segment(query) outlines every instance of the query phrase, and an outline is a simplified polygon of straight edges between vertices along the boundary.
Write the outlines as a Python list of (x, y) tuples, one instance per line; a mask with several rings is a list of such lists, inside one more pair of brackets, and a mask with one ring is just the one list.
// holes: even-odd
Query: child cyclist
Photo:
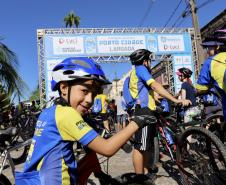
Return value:
[(97, 133), (83, 118), (87, 114), (93, 103), (94, 98), (100, 91), (102, 85), (109, 83), (104, 74), (100, 66), (96, 64), (93, 60), (83, 57), (75, 57), (73, 58), (67, 58), (53, 68), (52, 75), (51, 87), (53, 91), (58, 91), (60, 96), (53, 106), (43, 110), (39, 117), (36, 125), (36, 129), (29, 152), (27, 159), (24, 166), (24, 172), (16, 172), (16, 184), (21, 185), (31, 184), (40, 185), (55, 184), (75, 185), (79, 175), (73, 151), (73, 145), (74, 141), (77, 141), (83, 145), (96, 152), (105, 156), (113, 156), (120, 148), (138, 129), (150, 124), (156, 123), (156, 119), (152, 116), (148, 116), (149, 113), (147, 109), (140, 109), (139, 116), (134, 116), (128, 126), (107, 140), (101, 137)]
[(195, 87), (194, 87), (190, 78), (191, 78), (193, 72), (188, 68), (184, 67), (181, 68), (180, 67), (176, 73), (177, 74), (179, 79), (182, 83), (181, 85), (181, 89), (179, 95), (182, 100), (183, 100), (187, 99), (191, 101), (192, 104), (189, 106), (183, 108), (183, 113), (184, 123), (187, 123), (192, 121), (193, 117), (194, 117), (201, 114), (201, 110), (200, 109), (197, 105), (196, 100), (196, 92)]

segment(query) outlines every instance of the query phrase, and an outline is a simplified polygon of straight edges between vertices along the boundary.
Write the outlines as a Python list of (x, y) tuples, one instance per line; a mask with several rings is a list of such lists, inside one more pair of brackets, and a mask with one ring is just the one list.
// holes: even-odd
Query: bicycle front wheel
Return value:
[(177, 154), (177, 162), (182, 178), (183, 184), (190, 185), (222, 185), (226, 184), (226, 149), (223, 143), (219, 139), (218, 137), (206, 129), (199, 127), (192, 127), (185, 130), (182, 134), (178, 141)]

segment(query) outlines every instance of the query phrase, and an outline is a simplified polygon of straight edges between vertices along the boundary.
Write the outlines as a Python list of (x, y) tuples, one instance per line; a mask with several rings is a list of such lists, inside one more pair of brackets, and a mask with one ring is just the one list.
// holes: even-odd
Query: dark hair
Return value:
[(193, 73), (190, 69), (184, 67), (177, 70), (179, 71), (179, 72), (183, 74), (185, 78), (190, 78)]
[(129, 56), (131, 61), (132, 65), (142, 65), (144, 60), (148, 60), (149, 59), (151, 54), (153, 53), (148, 50), (144, 49), (139, 49), (137, 50), (136, 50)]

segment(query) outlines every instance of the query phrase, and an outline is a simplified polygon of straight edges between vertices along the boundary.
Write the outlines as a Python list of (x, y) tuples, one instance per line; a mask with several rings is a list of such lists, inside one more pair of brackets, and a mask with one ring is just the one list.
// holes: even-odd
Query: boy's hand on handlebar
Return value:
[(137, 110), (136, 111), (135, 115), (133, 117), (132, 115), (131, 121), (133, 121), (137, 124), (139, 128), (142, 128), (148, 125), (151, 125), (157, 123), (157, 120), (155, 116), (153, 116), (153, 114), (151, 110), (149, 108), (145, 107), (146, 108), (141, 108)]
[(177, 104), (181, 104), (183, 107), (186, 106), (192, 105), (191, 101), (189, 100), (179, 100), (178, 99)]

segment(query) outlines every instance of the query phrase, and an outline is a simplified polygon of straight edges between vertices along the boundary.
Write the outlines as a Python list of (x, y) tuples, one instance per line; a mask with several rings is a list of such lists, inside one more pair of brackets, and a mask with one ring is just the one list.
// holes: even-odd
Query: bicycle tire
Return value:
[(149, 169), (154, 170), (156, 167), (156, 165), (159, 161), (159, 153), (160, 155), (159, 148), (159, 141), (157, 135), (155, 138), (154, 136), (153, 144), (151, 150), (150, 154), (151, 153), (149, 161), (148, 166)]
[[(24, 147), (20, 147), (18, 150), (12, 151), (10, 153), (11, 157), (15, 165), (19, 164), (24, 162), (27, 156), (29, 148), (28, 146), (22, 146)], [(13, 141), (13, 145), (18, 145), (16, 144), (22, 143), (26, 140), (25, 139), (19, 135), (17, 135), (16, 138), (17, 139)], [(19, 139), (22, 139), (22, 141), (19, 141)]]
[[(202, 124), (203, 127), (209, 130), (221, 139), (222, 143), (223, 142), (225, 141), (224, 136), (224, 132), (223, 134), (224, 130), (222, 133), (221, 126), (222, 126), (221, 124), (224, 124), (224, 118), (223, 114), (215, 114), (210, 116), (205, 120), (204, 124)], [(216, 119), (218, 118), (220, 119), (220, 123), (219, 122), (218, 124)]]
[(10, 181), (9, 180), (5, 175), (1, 174), (0, 177), (0, 185), (12, 185)]
[[(217, 136), (208, 130), (204, 128), (200, 127), (192, 127), (185, 130), (182, 134), (178, 141), (177, 154), (177, 162), (182, 179), (184, 185), (192, 185), (196, 184), (203, 185), (222, 185), (226, 184), (226, 179), (222, 178), (225, 176), (226, 168), (226, 149), (224, 145)], [(195, 134), (199, 134), (195, 137), (191, 138), (191, 142), (190, 144), (187, 138), (190, 136), (195, 136)], [(214, 154), (214, 149), (216, 149), (218, 153)], [(217, 159), (213, 158), (217, 155)], [(193, 151), (196, 148), (196, 152)], [(193, 152), (189, 153), (190, 151)]]

